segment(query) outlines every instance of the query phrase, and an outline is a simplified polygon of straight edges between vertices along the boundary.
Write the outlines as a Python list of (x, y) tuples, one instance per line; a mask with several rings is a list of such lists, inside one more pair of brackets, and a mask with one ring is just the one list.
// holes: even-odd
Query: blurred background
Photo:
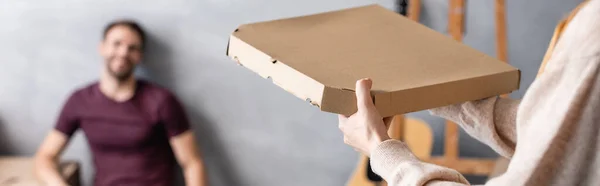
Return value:
[[(132, 18), (140, 21), (149, 36), (147, 56), (138, 74), (171, 89), (184, 104), (191, 119), (206, 163), (211, 186), (343, 186), (356, 167), (359, 158), (358, 153), (343, 143), (342, 135), (337, 127), (337, 115), (322, 112), (252, 72), (237, 65), (224, 55), (229, 34), (241, 24), (321, 12), (375, 3), (396, 11), (396, 0), (194, 0), (125, 0), (1, 0), (0, 5), (0, 156), (32, 156), (46, 134), (52, 127), (64, 102), (72, 91), (98, 78), (102, 62), (97, 49), (105, 24), (113, 19)], [(521, 98), (533, 80), (557, 22), (582, 0), (531, 0), (527, 1), (507, 0), (506, 5), (509, 62), (522, 71), (522, 88), (510, 95), (514, 98)], [(495, 57), (495, 24), (493, 0), (467, 0), (464, 43)], [(420, 22), (437, 31), (447, 34), (448, 0), (422, 0)], [(82, 179), (86, 186), (92, 183), (93, 168), (87, 143), (82, 133), (78, 131), (66, 150), (63, 159), (75, 159), (82, 163)], [(460, 157), (498, 157), (494, 151), (461, 132), (460, 141)], [(436, 137), (432, 155), (443, 154), (444, 119), (431, 116), (426, 112), (416, 112), (408, 115), (424, 119), (432, 128)], [(472, 183), (483, 183), (486, 178), (469, 176)]]

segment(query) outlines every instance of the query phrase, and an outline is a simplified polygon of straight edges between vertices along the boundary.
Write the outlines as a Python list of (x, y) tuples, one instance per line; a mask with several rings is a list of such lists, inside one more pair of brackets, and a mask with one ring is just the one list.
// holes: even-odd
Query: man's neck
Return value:
[(99, 87), (101, 92), (107, 97), (115, 101), (119, 102), (123, 102), (131, 99), (134, 95), (136, 87), (136, 79), (132, 76), (122, 81), (119, 80), (109, 75), (105, 74), (99, 79)]

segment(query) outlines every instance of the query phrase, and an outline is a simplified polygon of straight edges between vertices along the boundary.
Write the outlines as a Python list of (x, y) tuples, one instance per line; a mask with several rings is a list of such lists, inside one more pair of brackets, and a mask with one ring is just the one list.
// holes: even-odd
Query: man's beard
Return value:
[(107, 66), (106, 67), (110, 75), (117, 80), (117, 81), (122, 82), (129, 79), (133, 74), (134, 70), (134, 66), (132, 62), (127, 59), (125, 59), (127, 64), (129, 65), (129, 68), (125, 70), (121, 71), (112, 71), (114, 70), (110, 67), (111, 63), (114, 59), (115, 58), (111, 58), (107, 64), (106, 62)]

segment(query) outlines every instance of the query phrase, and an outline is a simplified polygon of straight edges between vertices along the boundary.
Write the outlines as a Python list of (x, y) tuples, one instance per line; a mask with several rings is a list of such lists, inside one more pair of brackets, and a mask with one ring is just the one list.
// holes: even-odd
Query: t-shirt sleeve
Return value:
[(55, 130), (56, 130), (64, 134), (70, 138), (79, 127), (80, 125), (79, 120), (76, 113), (77, 98), (75, 94), (70, 96), (63, 106), (62, 110), (60, 112), (57, 120), (55, 126)]
[(178, 135), (190, 129), (190, 125), (187, 114), (186, 114), (185, 110), (182, 105), (177, 98), (173, 95), (169, 95), (163, 102), (159, 112), (162, 122), (166, 130), (168, 137), (173, 137)]

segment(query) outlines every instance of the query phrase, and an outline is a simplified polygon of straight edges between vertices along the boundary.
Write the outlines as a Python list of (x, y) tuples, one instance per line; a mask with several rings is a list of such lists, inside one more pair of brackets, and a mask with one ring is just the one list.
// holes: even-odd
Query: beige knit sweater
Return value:
[[(518, 185), (539, 186), (553, 185), (560, 186), (583, 185), (600, 185), (600, 78), (599, 74), (600, 56), (600, 0), (592, 0), (581, 9), (571, 21), (556, 44), (544, 73), (535, 80), (521, 101), (495, 97), (429, 110), (432, 114), (440, 116), (458, 123), (468, 134), (488, 145), (500, 154), (512, 159), (506, 173), (489, 181), (486, 185), (514, 186)], [(384, 178), (390, 186), (405, 185), (468, 185), (467, 180), (455, 170), (419, 161), (410, 151), (403, 142), (396, 140), (387, 140), (376, 147), (371, 153), (371, 162), (373, 170)]]

